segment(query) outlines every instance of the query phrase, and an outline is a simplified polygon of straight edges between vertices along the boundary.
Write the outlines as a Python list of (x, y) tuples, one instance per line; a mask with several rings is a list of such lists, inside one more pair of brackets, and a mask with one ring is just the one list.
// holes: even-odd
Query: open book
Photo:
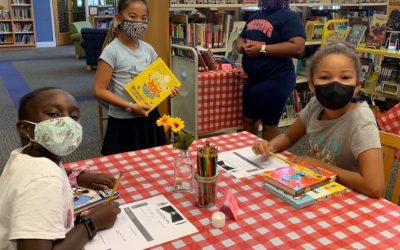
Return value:
[(139, 104), (148, 105), (150, 108), (149, 112), (159, 105), (159, 104), (171, 94), (173, 89), (180, 86), (182, 84), (180, 82), (164, 62), (161, 58), (158, 58), (148, 67), (137, 76), (127, 85), (124, 88), (135, 102)]
[[(108, 199), (112, 192), (112, 189), (102, 190), (95, 190), (86, 188), (78, 187), (74, 187), (73, 190), (74, 210), (74, 214), (76, 214), (89, 209), (100, 204), (107, 202)], [(116, 192), (115, 191), (113, 198), (114, 199), (118, 198), (120, 193)]]

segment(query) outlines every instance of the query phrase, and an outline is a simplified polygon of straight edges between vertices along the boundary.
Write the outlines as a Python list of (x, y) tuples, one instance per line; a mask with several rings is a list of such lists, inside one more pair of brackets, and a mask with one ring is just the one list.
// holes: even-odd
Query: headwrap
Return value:
[(289, 7), (289, 0), (259, 0), (258, 3), (259, 8), (264, 11), (265, 10), (274, 10), (278, 9), (285, 8)]

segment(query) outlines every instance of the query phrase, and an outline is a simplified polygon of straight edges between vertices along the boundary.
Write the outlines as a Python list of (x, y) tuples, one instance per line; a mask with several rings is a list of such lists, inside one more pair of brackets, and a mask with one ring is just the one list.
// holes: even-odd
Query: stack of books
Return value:
[(316, 203), (344, 193), (347, 188), (336, 182), (337, 174), (305, 161), (304, 161), (297, 164), (282, 168), (277, 169), (273, 171), (269, 171), (264, 173), (265, 184), (264, 189), (271, 194), (277, 197), (294, 208), (299, 209), (312, 205)]

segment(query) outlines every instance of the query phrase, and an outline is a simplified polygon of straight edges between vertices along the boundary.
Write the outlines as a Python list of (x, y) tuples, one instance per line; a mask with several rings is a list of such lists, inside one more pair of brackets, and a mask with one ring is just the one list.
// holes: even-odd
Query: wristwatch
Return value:
[(80, 221), (82, 223), (83, 223), (87, 231), (89, 236), (89, 240), (90, 240), (94, 237), (95, 237), (97, 233), (94, 225), (91, 218), (87, 216), (81, 216)]
[(266, 45), (264, 45), (266, 44), (262, 45), (259, 53), (261, 54), (259, 55), (263, 55), (266, 56), (267, 54)]

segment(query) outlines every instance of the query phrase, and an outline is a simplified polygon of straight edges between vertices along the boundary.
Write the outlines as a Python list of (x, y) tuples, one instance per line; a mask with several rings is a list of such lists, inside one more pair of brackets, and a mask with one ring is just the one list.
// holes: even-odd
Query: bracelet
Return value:
[(134, 104), (131, 102), (129, 102), (129, 106), (125, 109), (127, 112), (132, 112), (132, 107), (130, 107)]
[(91, 218), (87, 216), (81, 216), (80, 221), (82, 223), (83, 223), (87, 231), (89, 236), (89, 240), (90, 240), (94, 237), (95, 237), (97, 233), (95, 227)]
[(89, 170), (87, 166), (82, 166), (77, 168), (71, 169), (71, 172), (69, 176), (68, 177), (69, 181), (71, 186), (77, 186), (77, 177), (81, 174), (87, 172), (89, 172)]

